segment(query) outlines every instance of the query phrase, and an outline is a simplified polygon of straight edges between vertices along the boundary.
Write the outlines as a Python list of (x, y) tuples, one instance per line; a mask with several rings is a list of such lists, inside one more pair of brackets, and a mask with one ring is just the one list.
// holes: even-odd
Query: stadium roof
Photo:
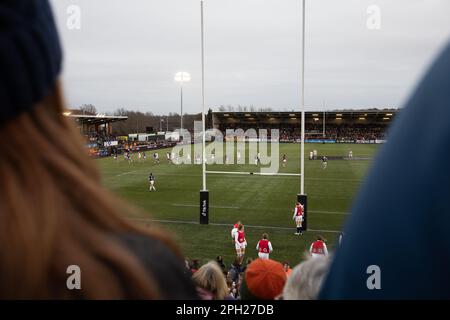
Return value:
[[(383, 116), (389, 115), (389, 116), (397, 114), (401, 110), (397, 109), (386, 109), (382, 110), (378, 109), (368, 109), (366, 110), (343, 110), (321, 111), (306, 111), (305, 114), (307, 116), (320, 116), (324, 114), (328, 116), (329, 115), (355, 116), (368, 115), (378, 115)], [(285, 111), (281, 112), (273, 111), (249, 112), (251, 111), (243, 112), (226, 111), (220, 112), (213, 112), (214, 115), (221, 117), (264, 117), (288, 117), (301, 116), (301, 111)]]
[[(324, 111), (309, 111), (305, 112), (305, 122), (309, 124), (316, 124), (325, 122), (340, 125), (359, 124), (357, 125), (372, 124), (386, 125), (390, 123), (392, 119), (396, 117), (400, 110), (398, 109), (387, 109), (383, 110), (371, 109), (369, 110), (346, 110)], [(268, 125), (300, 125), (301, 112), (213, 112), (213, 123), (215, 126), (219, 125), (229, 125), (233, 126), (239, 123), (244, 124), (254, 124), (258, 123)]]
[(102, 114), (95, 114), (97, 115), (89, 114), (78, 114), (71, 112), (73, 111), (69, 111), (64, 113), (65, 116), (72, 118), (78, 122), (80, 124), (88, 124), (99, 125), (111, 123), (115, 122), (124, 121), (128, 119), (128, 116), (109, 116)]
[[(305, 118), (322, 118), (324, 114), (326, 118), (334, 118), (356, 119), (364, 117), (375, 119), (377, 118), (390, 117), (388, 118), (395, 117), (398, 113), (400, 109), (388, 109), (384, 110), (346, 110), (324, 111), (309, 111), (305, 112)], [(297, 112), (291, 111), (293, 112), (213, 112), (214, 117), (222, 119), (232, 118), (245, 119), (278, 119), (301, 118), (301, 112)]]

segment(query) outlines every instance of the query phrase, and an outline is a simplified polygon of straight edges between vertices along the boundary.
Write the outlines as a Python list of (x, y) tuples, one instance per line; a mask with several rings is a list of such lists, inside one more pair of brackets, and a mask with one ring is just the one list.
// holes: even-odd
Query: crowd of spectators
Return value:
[[(319, 125), (306, 125), (305, 139), (320, 139), (352, 142), (374, 140), (384, 140), (385, 138), (388, 127), (387, 126), (371, 125), (327, 125), (324, 132), (324, 128)], [(297, 126), (286, 127), (264, 126), (254, 125), (254, 126), (242, 124), (235, 127), (231, 126), (220, 128), (221, 132), (225, 135), (227, 129), (241, 129), (245, 132), (250, 129), (254, 129), (258, 136), (261, 129), (267, 129), (267, 138), (271, 138), (271, 129), (279, 129), (279, 138), (281, 142), (299, 142), (301, 139), (301, 128)]]
[(216, 261), (210, 261), (201, 266), (198, 259), (185, 259), (187, 272), (192, 275), (192, 279), (197, 289), (197, 293), (200, 299), (206, 300), (313, 300), (318, 297), (319, 291), (328, 269), (329, 263), (329, 258), (325, 256), (321, 257), (307, 257), (304, 262), (292, 269), (289, 262), (285, 261), (281, 263), (270, 259), (265, 260), (248, 258), (245, 262), (241, 263), (236, 257), (229, 266), (226, 265), (222, 256), (217, 256)]
[[(305, 137), (306, 140), (315, 139), (329, 140), (355, 142), (360, 141), (385, 140), (387, 128), (375, 126), (371, 127), (365, 126), (357, 127), (359, 126), (327, 126), (324, 134), (323, 128), (310, 128), (306, 130)], [(280, 130), (280, 141), (291, 142), (298, 142), (301, 138), (301, 132), (300, 128), (284, 128)]]

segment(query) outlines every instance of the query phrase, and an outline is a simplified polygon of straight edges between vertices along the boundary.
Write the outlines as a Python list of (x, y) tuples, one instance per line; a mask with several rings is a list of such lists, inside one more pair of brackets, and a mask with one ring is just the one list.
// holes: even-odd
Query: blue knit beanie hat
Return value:
[(0, 125), (24, 112), (30, 111), (35, 104), (43, 100), (55, 86), (62, 66), (62, 51), (54, 20), (48, 0), (0, 0)]

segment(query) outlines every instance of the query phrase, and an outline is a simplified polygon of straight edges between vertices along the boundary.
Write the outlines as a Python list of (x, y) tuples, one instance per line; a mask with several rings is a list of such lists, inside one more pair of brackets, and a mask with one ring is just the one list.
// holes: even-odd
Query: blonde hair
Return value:
[(228, 288), (226, 280), (224, 275), (219, 265), (215, 261), (211, 261), (206, 264), (202, 266), (199, 270), (194, 273), (192, 278), (195, 284), (201, 288), (206, 290), (210, 292), (214, 295), (214, 300), (223, 300), (228, 293)]
[[(98, 171), (82, 145), (81, 136), (73, 124), (64, 116), (62, 90), (58, 84), (50, 94), (30, 112), (23, 113), (0, 127), (0, 136), (3, 140), (0, 154), (0, 299), (31, 298), (58, 298), (107, 299), (135, 298), (148, 299), (161, 297), (157, 283), (142, 263), (116, 236), (128, 234), (138, 234), (159, 240), (179, 255), (178, 249), (166, 234), (155, 228), (144, 229), (133, 224), (124, 218), (124, 214), (138, 214), (137, 210), (103, 189)], [(69, 291), (66, 285), (67, 267), (74, 264), (80, 267), (82, 274), (82, 290)]]

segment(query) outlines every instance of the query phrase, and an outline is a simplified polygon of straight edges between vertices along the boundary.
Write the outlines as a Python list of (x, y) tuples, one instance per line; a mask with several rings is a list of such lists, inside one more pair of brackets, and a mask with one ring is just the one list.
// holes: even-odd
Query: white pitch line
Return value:
[(313, 213), (326, 214), (343, 215), (347, 215), (350, 213), (346, 212), (341, 212), (325, 211), (312, 211), (312, 210), (308, 212)]
[(233, 171), (206, 171), (207, 174), (213, 174), (232, 175), (251, 175), (270, 176), (301, 176), (301, 174), (295, 173), (271, 173), (253, 172), (249, 171), (251, 172)]
[(130, 174), (136, 173), (138, 171), (129, 171), (131, 172), (126, 172), (116, 175), (117, 177)]
[[(306, 181), (321, 181), (344, 182), (362, 182), (362, 180), (354, 179), (344, 179), (324, 178), (305, 178)], [(159, 176), (165, 176), (188, 177), (196, 177), (200, 178), (202, 174), (181, 174), (161, 173), (156, 174)], [(146, 174), (149, 170), (135, 170), (137, 171), (126, 172), (115, 176), (132, 175), (141, 175)], [(236, 175), (232, 174), (223, 174), (223, 178), (237, 178)], [(294, 176), (297, 174), (291, 174), (287, 173), (289, 174), (275, 174), (275, 176)], [(251, 175), (247, 173), (246, 173), (244, 174)], [(268, 175), (272, 175), (274, 174), (270, 174)]]
[[(167, 223), (176, 224), (180, 224), (201, 225), (197, 222), (193, 221), (187, 221), (165, 220), (149, 219), (143, 218), (130, 218), (130, 220), (146, 222)], [(296, 228), (294, 228), (269, 226), (249, 225), (245, 224), (246, 227), (262, 229), (286, 230), (292, 230)], [(308, 229), (307, 231), (313, 232), (332, 233), (339, 233), (342, 231), (336, 230), (326, 230)], [(229, 227), (233, 224), (213, 223), (209, 223), (209, 225), (214, 226), (225, 226)]]
[[(172, 204), (172, 206), (179, 207), (197, 207), (201, 206), (199, 204), (195, 205), (191, 204)], [(214, 208), (227, 209), (240, 209), (239, 207), (225, 206), (210, 206), (210, 208)]]
[[(324, 211), (317, 211), (311, 210), (308, 212), (313, 213), (323, 214), (338, 215), (347, 215), (350, 213), (344, 212)], [(179, 207), (199, 207), (199, 204), (172, 204), (172, 206)], [(228, 206), (210, 206), (210, 208), (229, 209), (241, 209), (240, 207)], [(283, 210), (286, 208), (277, 208), (275, 209)], [(253, 208), (256, 209), (258, 208)]]

